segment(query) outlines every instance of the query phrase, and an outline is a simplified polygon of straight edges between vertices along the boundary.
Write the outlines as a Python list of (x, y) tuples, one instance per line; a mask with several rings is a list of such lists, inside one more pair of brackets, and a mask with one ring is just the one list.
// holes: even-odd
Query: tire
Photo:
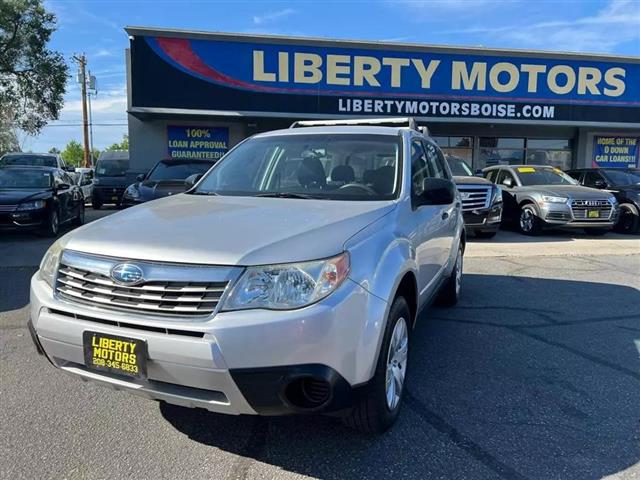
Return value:
[(632, 205), (626, 204), (620, 204), (620, 217), (618, 223), (615, 225), (614, 230), (619, 233), (623, 233), (627, 234), (631, 233), (638, 233), (640, 230), (640, 215), (636, 214)]
[(80, 206), (80, 210), (77, 216), (74, 220), (74, 225), (76, 226), (80, 226), (84, 224), (85, 222), (85, 206), (83, 202)]
[(585, 228), (584, 230), (585, 234), (595, 236), (602, 236), (611, 231), (610, 229), (606, 228)]
[(45, 236), (54, 238), (58, 236), (60, 227), (59, 214), (57, 209), (53, 208), (50, 212), (47, 220), (45, 224), (41, 228), (41, 234)]
[(461, 244), (458, 251), (453, 269), (451, 274), (442, 286), (435, 301), (436, 305), (444, 307), (451, 307), (456, 305), (460, 296), (463, 267), (463, 249)]
[[(410, 310), (406, 301), (403, 297), (397, 297), (394, 301), (388, 315), (383, 339), (374, 375), (364, 390), (356, 404), (342, 420), (347, 426), (364, 433), (380, 434), (389, 429), (395, 422), (399, 414), (406, 383), (406, 371), (408, 360), (410, 332), (410, 327), (413, 323)], [(386, 382), (390, 380), (388, 389)], [(398, 383), (400, 392), (397, 393)], [(395, 350), (395, 359), (393, 354)]]
[(542, 230), (542, 223), (538, 216), (535, 208), (533, 204), (526, 204), (521, 207), (518, 220), (518, 228), (521, 233), (526, 235), (533, 236), (539, 235)]
[(98, 200), (94, 198), (92, 198), (92, 207), (94, 210), (98, 210), (101, 209), (102, 205), (102, 203)]
[(493, 231), (476, 231), (475, 234), (476, 238), (483, 239), (490, 239), (496, 236), (497, 232)]

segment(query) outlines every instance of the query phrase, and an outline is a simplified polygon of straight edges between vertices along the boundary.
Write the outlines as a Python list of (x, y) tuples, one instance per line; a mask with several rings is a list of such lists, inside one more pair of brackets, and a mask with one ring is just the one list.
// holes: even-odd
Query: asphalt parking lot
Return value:
[[(510, 232), (500, 232), (494, 241), (471, 241), (467, 252), (462, 300), (455, 309), (426, 309), (413, 333), (406, 402), (395, 428), (380, 438), (353, 433), (334, 419), (322, 417), (232, 417), (159, 404), (83, 382), (54, 370), (33, 348), (26, 328), (29, 281), (50, 241), (24, 233), (0, 236), (0, 478), (178, 479), (297, 478), (346, 479), (377, 478), (440, 479), (553, 479), (640, 478), (640, 238), (610, 234), (601, 238), (556, 231), (531, 240)], [(88, 220), (110, 213), (87, 211)]]

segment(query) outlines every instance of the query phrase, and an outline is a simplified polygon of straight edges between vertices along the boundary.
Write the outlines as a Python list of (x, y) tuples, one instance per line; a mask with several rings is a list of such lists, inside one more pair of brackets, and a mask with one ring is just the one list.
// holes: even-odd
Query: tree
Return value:
[(111, 145), (104, 150), (108, 151), (121, 150), (128, 151), (129, 149), (129, 141), (128, 134), (123, 134), (123, 138), (122, 142), (119, 143), (115, 143)]
[(61, 153), (59, 149), (55, 147), (53, 147), (49, 149), (48, 153), (55, 154), (59, 154)]
[(8, 152), (20, 151), (20, 145), (15, 130), (11, 124), (11, 120), (9, 117), (8, 113), (4, 108), (0, 107), (0, 156), (1, 156)]
[(51, 120), (57, 119), (63, 104), (68, 68), (61, 53), (46, 48), (51, 36), (56, 28), (56, 16), (45, 10), (41, 0), (0, 0), (0, 110), (7, 113), (11, 125), (31, 134), (36, 134)]
[(78, 167), (82, 165), (84, 158), (84, 151), (82, 146), (79, 142), (75, 140), (70, 140), (67, 144), (61, 153), (62, 157), (67, 164), (72, 165)]

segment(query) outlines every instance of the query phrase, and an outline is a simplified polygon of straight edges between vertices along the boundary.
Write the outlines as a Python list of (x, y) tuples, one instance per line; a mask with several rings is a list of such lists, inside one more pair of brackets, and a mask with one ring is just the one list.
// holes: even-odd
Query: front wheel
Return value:
[(75, 226), (80, 226), (84, 224), (85, 222), (85, 206), (83, 201), (81, 205), (80, 205), (78, 214), (74, 221)]
[(521, 208), (520, 212), (518, 225), (521, 233), (532, 236), (539, 235), (542, 229), (541, 221), (537, 215), (535, 208), (532, 204), (526, 204)]
[(57, 209), (53, 208), (49, 214), (47, 219), (41, 228), (41, 232), (44, 236), (51, 237), (57, 237), (59, 233), (59, 215)]
[(102, 207), (102, 203), (98, 200), (95, 198), (93, 198), (92, 201), (92, 207), (94, 210), (98, 210)]
[(382, 433), (391, 427), (398, 417), (404, 392), (409, 349), (409, 329), (412, 324), (412, 316), (406, 300), (402, 297), (397, 297), (394, 301), (390, 310), (374, 376), (366, 387), (359, 401), (343, 419), (344, 423), (350, 427), (365, 433)]
[(636, 233), (640, 232), (640, 215), (636, 214), (634, 210), (634, 207), (628, 204), (621, 204), (620, 207), (620, 216), (619, 220), (614, 229), (616, 232), (623, 233)]

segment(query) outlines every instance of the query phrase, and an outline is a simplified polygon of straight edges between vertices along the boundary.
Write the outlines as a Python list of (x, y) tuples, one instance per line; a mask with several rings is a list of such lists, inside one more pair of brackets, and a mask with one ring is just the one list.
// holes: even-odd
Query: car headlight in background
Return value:
[(46, 252), (40, 264), (38, 275), (40, 279), (45, 281), (51, 288), (54, 288), (54, 282), (55, 276), (63, 250), (63, 244), (62, 239), (58, 239)]
[(491, 203), (494, 204), (498, 203), (503, 202), (502, 191), (497, 185), (493, 185), (492, 198), (492, 199)]
[(133, 185), (131, 185), (125, 190), (124, 194), (125, 196), (133, 199), (137, 199), (140, 198), (140, 194), (138, 189)]
[(34, 200), (36, 201), (32, 201), (24, 202), (18, 205), (17, 210), (17, 211), (32, 210), (40, 209), (45, 208), (46, 204), (46, 200)]
[(253, 267), (247, 268), (224, 303), (223, 310), (257, 309), (262, 308), (266, 309), (287, 310), (301, 308), (319, 301), (335, 291), (348, 275), (350, 265), (348, 253), (345, 252), (333, 258), (309, 262)]
[(569, 198), (564, 197), (554, 196), (542, 196), (542, 200), (547, 203), (567, 203), (568, 199)]

